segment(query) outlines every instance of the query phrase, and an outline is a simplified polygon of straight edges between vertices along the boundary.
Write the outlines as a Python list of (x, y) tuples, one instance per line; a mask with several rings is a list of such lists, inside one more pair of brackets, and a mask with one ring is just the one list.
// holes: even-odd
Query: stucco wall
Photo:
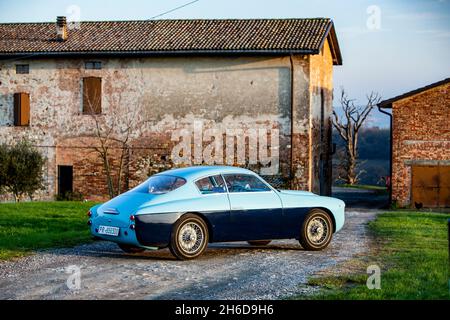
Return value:
[(332, 131), (331, 124), (331, 118), (333, 106), (333, 67), (331, 51), (327, 40), (319, 55), (314, 55), (310, 57), (310, 81), (309, 85), (310, 95), (310, 108), (309, 117), (311, 141), (310, 156), (311, 161), (310, 172), (310, 189), (315, 192), (324, 194), (331, 195), (332, 176), (331, 155), (331, 135)]
[[(20, 61), (0, 62), (0, 141), (10, 143), (25, 135), (41, 150), (48, 160), (45, 170), (46, 190), (39, 196), (51, 199), (57, 191), (57, 165), (74, 165), (74, 188), (86, 196), (101, 197), (105, 190), (102, 186), (101, 167), (88, 147), (89, 143), (77, 137), (93, 135), (94, 122), (90, 116), (82, 114), (82, 78), (88, 76), (102, 76), (102, 117), (107, 120), (113, 109), (127, 111), (138, 107), (142, 123), (131, 138), (132, 149), (130, 153), (131, 162), (129, 188), (141, 181), (150, 173), (173, 166), (170, 160), (170, 153), (177, 141), (171, 141), (173, 129), (190, 128), (195, 123), (201, 122), (203, 130), (214, 128), (220, 130), (262, 128), (276, 129), (280, 134), (279, 144), (280, 174), (287, 177), (293, 172), (295, 177), (292, 187), (317, 191), (317, 175), (314, 168), (309, 167), (317, 152), (309, 149), (311, 143), (318, 149), (317, 136), (310, 136), (311, 128), (316, 126), (320, 92), (320, 88), (326, 89), (326, 110), (331, 106), (332, 64), (329, 50), (326, 44), (324, 53), (311, 59), (307, 56), (294, 56), (294, 140), (291, 144), (291, 124), (290, 57), (189, 57), (122, 59), (99, 59), (103, 64), (102, 70), (84, 70), (84, 60), (78, 59), (68, 60), (50, 59), (26, 60), (30, 65), (30, 74), (15, 74), (15, 64)], [(14, 92), (29, 92), (31, 104), (31, 126), (25, 128), (13, 126), (13, 96)], [(291, 170), (291, 146), (295, 163)], [(316, 175), (312, 183), (310, 178), (311, 174)], [(90, 183), (94, 183), (93, 187), (85, 187)]]
[(446, 84), (423, 92), (405, 99), (395, 102), (392, 107), (393, 117), (393, 126), (392, 130), (393, 136), (392, 177), (392, 200), (397, 202), (401, 206), (409, 206), (411, 198), (411, 165), (450, 165), (450, 126), (448, 125), (450, 117), (450, 84)]

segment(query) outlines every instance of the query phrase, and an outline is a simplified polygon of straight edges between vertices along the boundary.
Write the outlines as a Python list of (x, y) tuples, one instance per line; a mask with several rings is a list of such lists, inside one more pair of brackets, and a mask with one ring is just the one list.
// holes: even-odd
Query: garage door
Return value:
[(450, 166), (412, 166), (412, 205), (421, 204), (425, 207), (450, 207)]

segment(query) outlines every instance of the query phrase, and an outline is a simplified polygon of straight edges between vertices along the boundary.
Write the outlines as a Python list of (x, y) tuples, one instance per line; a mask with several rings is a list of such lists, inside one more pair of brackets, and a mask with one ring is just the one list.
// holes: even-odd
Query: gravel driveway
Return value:
[[(266, 247), (251, 247), (244, 243), (224, 243), (210, 245), (205, 254), (198, 259), (190, 261), (178, 261), (173, 258), (168, 250), (150, 251), (137, 255), (124, 254), (115, 244), (101, 241), (73, 248), (44, 251), (15, 261), (0, 263), (0, 299), (276, 299), (294, 294), (309, 293), (308, 287), (303, 285), (301, 290), (298, 284), (304, 284), (309, 277), (322, 270), (333, 266), (367, 250), (369, 242), (365, 224), (376, 216), (377, 211), (366, 210), (358, 212), (353, 210), (346, 213), (346, 223), (344, 229), (335, 235), (329, 247), (321, 252), (308, 252), (303, 250), (296, 240), (275, 241)], [(80, 289), (69, 289), (66, 282), (70, 274), (65, 272), (70, 265), (77, 265), (81, 271)]]

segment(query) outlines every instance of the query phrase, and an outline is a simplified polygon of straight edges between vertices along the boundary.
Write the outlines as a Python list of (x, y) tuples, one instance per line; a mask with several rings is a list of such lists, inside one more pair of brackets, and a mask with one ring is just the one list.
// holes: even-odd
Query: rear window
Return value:
[(162, 194), (170, 192), (182, 186), (186, 183), (185, 179), (179, 177), (166, 175), (158, 175), (151, 177), (148, 181), (148, 193), (153, 194)]

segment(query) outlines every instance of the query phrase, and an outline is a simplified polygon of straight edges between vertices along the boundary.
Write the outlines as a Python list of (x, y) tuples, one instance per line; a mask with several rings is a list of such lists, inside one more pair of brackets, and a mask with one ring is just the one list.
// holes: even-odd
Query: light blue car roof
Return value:
[(250, 174), (257, 175), (253, 171), (246, 169), (237, 167), (227, 166), (191, 166), (193, 167), (179, 168), (170, 170), (159, 173), (156, 175), (171, 175), (183, 178), (187, 180), (195, 180), (199, 178), (211, 175), (224, 174), (228, 174), (232, 173), (237, 174)]

